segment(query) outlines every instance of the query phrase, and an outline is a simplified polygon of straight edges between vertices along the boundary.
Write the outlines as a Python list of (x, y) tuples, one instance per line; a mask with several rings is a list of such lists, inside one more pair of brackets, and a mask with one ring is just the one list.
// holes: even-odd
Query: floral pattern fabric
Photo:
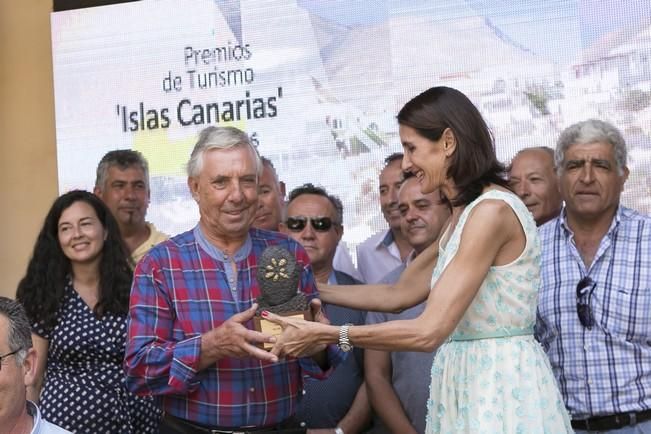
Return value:
[(440, 248), (440, 258), (431, 278), (433, 285), (457, 252), (464, 225), (473, 208), (483, 200), (492, 199), (503, 200), (513, 209), (523, 228), (527, 242), (520, 256), (510, 264), (491, 267), (476, 296), (447, 342), (440, 347), (433, 363), (431, 374), (429, 409), (426, 433), (478, 433), (551, 434), (572, 433), (570, 422), (545, 353), (533, 336), (540, 276), (540, 247), (534, 220), (522, 202), (514, 194), (493, 190), (482, 195), (466, 207), (446, 246)]

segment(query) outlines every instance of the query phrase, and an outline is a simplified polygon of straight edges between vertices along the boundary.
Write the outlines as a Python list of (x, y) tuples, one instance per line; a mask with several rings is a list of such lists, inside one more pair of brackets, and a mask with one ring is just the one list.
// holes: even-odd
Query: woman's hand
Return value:
[(326, 346), (325, 342), (320, 343), (318, 338), (325, 331), (334, 327), (320, 322), (314, 322), (301, 319), (280, 316), (267, 311), (262, 311), (262, 317), (281, 326), (283, 330), (282, 334), (276, 337), (276, 341), (271, 351), (275, 355), (279, 357), (289, 356), (296, 357), (309, 357), (325, 350)]

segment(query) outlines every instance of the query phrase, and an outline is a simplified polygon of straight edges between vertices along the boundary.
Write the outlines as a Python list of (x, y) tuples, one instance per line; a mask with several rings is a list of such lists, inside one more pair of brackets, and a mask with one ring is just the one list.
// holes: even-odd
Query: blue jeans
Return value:
[(651, 420), (647, 420), (639, 423), (633, 426), (628, 426), (617, 429), (605, 431), (581, 430), (575, 430), (575, 434), (651, 434)]

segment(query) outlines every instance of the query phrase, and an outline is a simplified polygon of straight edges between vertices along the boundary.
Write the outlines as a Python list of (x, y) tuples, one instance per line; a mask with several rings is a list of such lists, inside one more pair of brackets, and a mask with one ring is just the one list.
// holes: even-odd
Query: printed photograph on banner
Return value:
[(626, 136), (631, 174), (623, 195), (624, 205), (651, 213), (651, 5), (648, 1), (580, 0), (561, 2), (477, 0), (407, 1), (282, 0), (273, 2), (200, 0), (135, 2), (52, 13), (52, 29), (59, 185), (61, 192), (75, 188), (92, 189), (97, 162), (108, 150), (124, 148), (140, 150), (150, 162), (151, 202), (147, 218), (166, 233), (175, 234), (191, 228), (199, 214), (187, 188), (185, 166), (199, 131), (209, 125), (234, 126), (248, 132), (261, 155), (270, 159), (288, 190), (310, 181), (341, 197), (344, 205), (344, 242), (351, 249), (387, 226), (379, 207), (378, 175), (386, 156), (401, 149), (395, 115), (406, 101), (429, 87), (442, 85), (457, 88), (472, 98), (493, 131), (498, 157), (506, 163), (523, 147), (554, 146), (558, 135), (567, 125), (593, 117), (613, 122)]

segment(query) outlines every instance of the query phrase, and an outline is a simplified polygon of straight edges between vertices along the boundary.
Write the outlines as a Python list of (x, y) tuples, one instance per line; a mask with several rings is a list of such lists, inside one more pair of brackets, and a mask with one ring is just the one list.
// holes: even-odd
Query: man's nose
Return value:
[(316, 235), (314, 230), (312, 227), (311, 222), (307, 219), (306, 224), (301, 233), (301, 238), (310, 240), (315, 238)]
[(230, 201), (238, 203), (242, 201), (244, 197), (244, 195), (242, 187), (240, 183), (238, 182), (234, 182), (231, 186), (228, 198), (229, 198)]
[(136, 198), (135, 189), (133, 186), (129, 185), (128, 184), (125, 188), (125, 198), (132, 200)]
[(520, 182), (516, 185), (515, 189), (515, 192), (518, 196), (522, 198), (526, 197), (530, 195), (530, 191), (529, 184), (526, 182)]
[(580, 179), (583, 183), (587, 184), (591, 183), (594, 179), (593, 166), (589, 163), (585, 163), (587, 164), (584, 164), (581, 170), (581, 174)]

